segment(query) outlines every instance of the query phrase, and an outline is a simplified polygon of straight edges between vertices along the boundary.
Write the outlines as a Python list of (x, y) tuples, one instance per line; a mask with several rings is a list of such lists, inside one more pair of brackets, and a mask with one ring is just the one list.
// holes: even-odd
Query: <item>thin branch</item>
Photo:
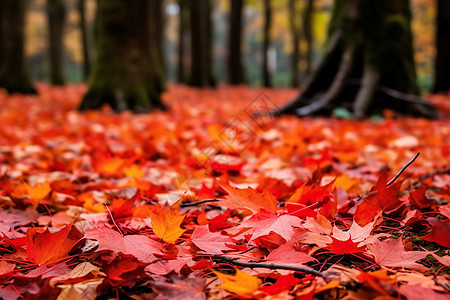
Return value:
[(181, 203), (180, 207), (190, 207), (199, 205), (205, 203), (213, 202), (217, 202), (225, 199), (205, 199), (203, 200), (202, 200), (194, 202), (187, 202)]
[(420, 154), (420, 152), (418, 152), (401, 170), (388, 182), (386, 186), (389, 186), (394, 183), (397, 178), (404, 172), (406, 168), (414, 162)]
[(268, 263), (256, 262), (242, 262), (230, 257), (224, 256), (217, 256), (212, 258), (215, 260), (224, 261), (234, 265), (251, 268), (263, 268), (275, 270), (275, 269), (290, 270), (310, 274), (320, 277), (325, 278), (326, 276), (324, 273), (310, 268), (305, 267), (285, 265)]

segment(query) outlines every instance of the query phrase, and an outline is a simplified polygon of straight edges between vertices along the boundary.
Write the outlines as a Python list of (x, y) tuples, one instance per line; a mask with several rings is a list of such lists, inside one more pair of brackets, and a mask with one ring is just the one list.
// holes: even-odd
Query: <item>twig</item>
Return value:
[(194, 206), (205, 203), (213, 202), (217, 202), (223, 200), (221, 199), (205, 199), (203, 200), (202, 200), (194, 202), (185, 202), (180, 204), (180, 207), (189, 207)]
[(251, 268), (258, 268), (275, 269), (290, 270), (314, 275), (320, 277), (325, 278), (326, 276), (324, 273), (310, 268), (305, 267), (285, 265), (269, 263), (255, 262), (242, 262), (230, 257), (224, 256), (216, 256), (212, 258), (215, 260), (224, 261), (234, 265)]
[(420, 154), (420, 152), (418, 152), (401, 170), (387, 183), (387, 187), (394, 183), (397, 178), (403, 173), (405, 169), (415, 161)]
[(108, 206), (106, 203), (103, 203), (103, 204), (107, 210), (112, 220), (112, 221), (119, 232), (122, 236), (124, 236), (123, 232), (120, 229), (116, 223)]

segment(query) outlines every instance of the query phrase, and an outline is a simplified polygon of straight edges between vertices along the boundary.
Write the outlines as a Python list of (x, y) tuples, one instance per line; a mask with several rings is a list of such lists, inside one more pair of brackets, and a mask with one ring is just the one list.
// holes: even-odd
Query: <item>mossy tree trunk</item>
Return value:
[(63, 35), (66, 11), (64, 1), (60, 0), (47, 0), (47, 14), (48, 18), (49, 38), (49, 51), (51, 76), (51, 80), (52, 84), (57, 85), (62, 85), (65, 83), (63, 71)]
[(450, 1), (446, 0), (437, 0), (437, 24), (436, 47), (437, 53), (435, 63), (435, 81), (433, 89), (433, 93), (450, 91)]
[(341, 107), (351, 110), (355, 118), (361, 118), (371, 114), (379, 114), (386, 108), (394, 110), (403, 114), (418, 115), (432, 118), (436, 116), (436, 110), (431, 104), (418, 96), (419, 91), (416, 82), (416, 76), (413, 58), (412, 37), (410, 25), (411, 15), (410, 11), (409, 0), (381, 0), (373, 1), (351, 0), (336, 0), (335, 2), (329, 29), (329, 39), (323, 59), (316, 69), (304, 82), (298, 95), (281, 109), (281, 113), (291, 113), (301, 116), (315, 114), (330, 114), (334, 108)]
[(153, 108), (164, 108), (159, 96), (165, 87), (160, 63), (157, 57), (157, 50), (154, 44), (150, 44), (150, 17), (149, 1), (133, 0), (98, 0), (98, 12), (96, 45), (97, 55), (89, 81), (89, 88), (80, 106), (80, 110), (99, 109), (105, 104), (109, 104), (114, 111), (131, 110), (135, 112), (147, 112)]
[(262, 71), (263, 79), (262, 77), (263, 86), (270, 87), (271, 85), (271, 78), (269, 68), (268, 55), (270, 44), (270, 32), (272, 17), (272, 9), (271, 5), (270, 0), (264, 0), (263, 3), (264, 17), (263, 40), (262, 55), (263, 53), (262, 64)]
[(77, 9), (79, 14), (80, 20), (79, 27), (80, 25), (81, 36), (81, 40), (83, 59), (83, 75), (84, 79), (87, 79), (89, 75), (90, 71), (90, 56), (88, 44), (87, 28), (86, 15), (86, 0), (78, 0), (77, 3)]
[(245, 82), (244, 70), (242, 60), (242, 54), (241, 48), (243, 31), (242, 20), (243, 0), (230, 0), (231, 4), (230, 14), (229, 21), (228, 44), (227, 71), (227, 80), (229, 84), (240, 84)]
[(32, 94), (36, 93), (28, 73), (26, 65), (24, 42), (24, 32), (25, 0), (0, 0), (0, 36), (2, 40), (0, 43), (2, 55), (0, 69), (0, 87), (4, 88), (11, 93), (15, 92), (28, 94)]
[(209, 0), (190, 0), (190, 17), (191, 39), (191, 76), (189, 82), (190, 85), (200, 87), (211, 87), (216, 85), (215, 78), (213, 74), (212, 57), (212, 33), (211, 10), (211, 4)]

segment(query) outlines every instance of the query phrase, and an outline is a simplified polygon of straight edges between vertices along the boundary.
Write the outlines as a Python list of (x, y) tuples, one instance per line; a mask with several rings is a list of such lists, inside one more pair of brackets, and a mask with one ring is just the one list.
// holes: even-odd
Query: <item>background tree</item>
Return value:
[(230, 14), (229, 21), (228, 44), (227, 71), (228, 84), (239, 84), (244, 83), (244, 72), (243, 68), (241, 48), (242, 38), (242, 18), (243, 0), (230, 0), (231, 4)]
[(164, 0), (149, 0), (150, 9), (150, 13), (151, 13), (150, 17), (152, 21), (150, 23), (150, 35), (151, 43), (156, 45), (155, 47), (157, 55), (157, 59), (159, 60), (161, 67), (163, 71), (165, 70), (164, 53), (164, 6), (163, 4)]
[(211, 10), (211, 4), (209, 0), (190, 0), (190, 18), (191, 40), (191, 77), (189, 81), (190, 85), (202, 87), (213, 86), (215, 85), (215, 79), (213, 74), (212, 61), (212, 33)]
[(433, 89), (433, 93), (442, 92), (450, 90), (450, 1), (446, 0), (437, 0), (437, 20), (436, 49), (437, 54), (435, 61), (435, 81)]
[(56, 85), (63, 85), (65, 81), (63, 71), (63, 36), (65, 19), (66, 11), (64, 1), (60, 0), (47, 0), (47, 14), (48, 18), (49, 38), (49, 52), (51, 76), (51, 82)]
[(150, 15), (149, 1), (133, 0), (124, 1), (120, 0), (98, 0), (98, 12), (96, 45), (97, 57), (90, 78), (88, 91), (81, 104), (80, 109), (98, 109), (104, 104), (108, 104), (116, 111), (131, 110), (137, 112), (146, 112), (153, 108), (164, 108), (159, 96), (164, 88), (164, 80), (155, 45), (150, 43)]
[(299, 70), (298, 66), (300, 57), (300, 50), (299, 45), (301, 36), (299, 23), (300, 19), (297, 15), (297, 9), (296, 4), (299, 0), (288, 0), (289, 25), (290, 33), (291, 33), (293, 49), (290, 57), (291, 75), (291, 86), (296, 88), (299, 84)]
[(178, 50), (177, 54), (178, 58), (177, 63), (177, 81), (180, 83), (186, 83), (186, 56), (185, 58), (186, 52), (186, 48), (189, 36), (189, 9), (187, 0), (180, 0), (178, 1), (180, 12), (179, 10), (178, 44)]
[(306, 49), (305, 60), (307, 65), (306, 66), (306, 73), (309, 73), (311, 69), (312, 61), (313, 38), (312, 27), (312, 19), (314, 8), (314, 1), (312, 0), (304, 0), (306, 3), (302, 16), (303, 22), (303, 32), (304, 38), (306, 45)]
[(89, 75), (90, 71), (90, 57), (88, 43), (87, 27), (86, 16), (86, 0), (78, 0), (77, 3), (77, 8), (80, 19), (79, 28), (80, 26), (81, 36), (81, 42), (83, 58), (82, 60), (83, 68), (83, 75), (84, 79), (87, 79)]
[(36, 92), (29, 77), (26, 65), (24, 47), (24, 26), (25, 0), (0, 0), (0, 36), (2, 40), (0, 43), (2, 55), (0, 69), (0, 87), (4, 88), (10, 93), (15, 92), (28, 94)]
[(408, 0), (386, 0), (372, 1), (350, 0), (335, 0), (329, 28), (329, 38), (325, 55), (318, 67), (304, 82), (298, 95), (290, 102), (281, 109), (281, 113), (292, 113), (302, 116), (317, 113), (324, 113), (329, 114), (335, 107), (343, 107), (353, 110), (353, 117), (360, 118), (373, 113), (381, 113), (384, 108), (389, 108), (399, 112), (432, 117), (437, 117), (436, 111), (430, 103), (417, 96), (419, 92), (417, 87), (412, 45), (412, 36), (410, 24), (411, 14)]
[(262, 64), (262, 68), (263, 86), (270, 87), (271, 85), (271, 78), (269, 70), (268, 61), (268, 54), (270, 43), (270, 32), (272, 17), (272, 9), (271, 5), (270, 0), (264, 0), (263, 3), (264, 18), (263, 39), (263, 46), (262, 51), (263, 55)]

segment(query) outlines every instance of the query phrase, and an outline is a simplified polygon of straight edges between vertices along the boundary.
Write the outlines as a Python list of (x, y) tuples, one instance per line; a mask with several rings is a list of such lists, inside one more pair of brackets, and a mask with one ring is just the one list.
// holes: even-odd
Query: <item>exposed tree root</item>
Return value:
[(365, 116), (368, 109), (370, 105), (376, 91), (380, 76), (379, 72), (367, 61), (366, 61), (364, 65), (363, 75), (362, 79), (362, 83), (354, 101), (353, 106), (354, 117), (358, 119), (362, 118)]
[(327, 106), (339, 96), (344, 88), (346, 80), (349, 76), (353, 66), (354, 52), (354, 47), (350, 45), (344, 52), (339, 68), (338, 72), (335, 77), (330, 87), (322, 97), (308, 105), (296, 109), (296, 115), (300, 116), (304, 116), (309, 115), (323, 109)]

